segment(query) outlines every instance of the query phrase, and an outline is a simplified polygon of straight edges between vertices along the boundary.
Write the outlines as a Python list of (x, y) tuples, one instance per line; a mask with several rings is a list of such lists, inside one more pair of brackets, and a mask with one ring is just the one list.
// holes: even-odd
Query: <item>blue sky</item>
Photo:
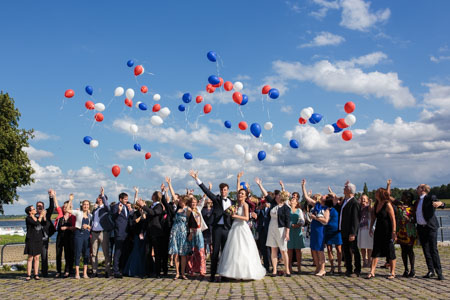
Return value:
[[(6, 213), (21, 213), (25, 205), (46, 198), (46, 190), (52, 186), (63, 200), (73, 191), (78, 199), (94, 199), (101, 184), (115, 198), (121, 190), (130, 192), (134, 185), (139, 186), (145, 199), (158, 187), (165, 175), (172, 177), (177, 192), (195, 185), (186, 175), (190, 168), (198, 169), (201, 178), (217, 186), (222, 180), (234, 185), (235, 175), (243, 168), (245, 181), (253, 182), (253, 176), (260, 176), (270, 190), (282, 179), (290, 191), (299, 190), (299, 181), (304, 177), (315, 192), (324, 192), (329, 184), (339, 192), (346, 179), (355, 182), (359, 191), (365, 181), (371, 189), (383, 186), (387, 178), (392, 178), (395, 186), (410, 187), (424, 182), (433, 185), (448, 183), (450, 172), (442, 162), (448, 161), (450, 150), (449, 20), (447, 16), (450, 6), (449, 1), (401, 1), (325, 0), (275, 1), (135, 1), (131, 2), (107, 1), (5, 1), (1, 3), (0, 34), (3, 44), (0, 60), (0, 89), (12, 96), (22, 114), (20, 126), (37, 130), (36, 137), (27, 150), (36, 171), (36, 183), (20, 190), (21, 202), (4, 208)], [(172, 112), (160, 127), (153, 127), (149, 121), (154, 113), (126, 107), (123, 97), (112, 97), (116, 86), (135, 89), (134, 102), (141, 101), (151, 107), (156, 102)], [(239, 108), (232, 100), (232, 92), (216, 91), (213, 95), (205, 92), (208, 77), (218, 72), (225, 80), (242, 82), (250, 103)], [(344, 143), (339, 134), (327, 135), (322, 132), (322, 127), (346, 116), (343, 105), (350, 100), (356, 104), (356, 124), (351, 127), (354, 139)], [(275, 126), (258, 139), (236, 127), (243, 120), (249, 124), (271, 122)], [(299, 125), (300, 110), (310, 106), (325, 117), (318, 125)], [(105, 121), (95, 124), (92, 111), (87, 112), (83, 104), (88, 100), (111, 105), (104, 111)], [(202, 104), (190, 103), (186, 114), (177, 110), (184, 92), (205, 96)], [(277, 88), (282, 92), (278, 100), (270, 100), (259, 92), (265, 83)], [(144, 66), (146, 73), (136, 78), (125, 63), (130, 59)], [(232, 150), (238, 143), (254, 156), (248, 163)], [(87, 134), (99, 141), (99, 148), (92, 149), (81, 141)], [(221, 57), (218, 67), (205, 57), (211, 49)], [(111, 174), (111, 166), (117, 163), (123, 171), (116, 179)], [(289, 138), (296, 138), (301, 146), (295, 150), (289, 148)], [(266, 160), (259, 162), (255, 157), (261, 149), (268, 153)], [(205, 116), (202, 112), (204, 103), (212, 104), (213, 111)], [(70, 88), (76, 92), (73, 98), (64, 100), (64, 91)], [(131, 123), (140, 126), (135, 137), (128, 130)], [(86, 84), (94, 87), (92, 98), (83, 91)], [(193, 154), (194, 160), (186, 161), (182, 156), (187, 150)], [(143, 83), (149, 87), (149, 93), (144, 95), (138, 91)], [(283, 149), (279, 153), (272, 150), (274, 143), (282, 143)], [(230, 131), (222, 125), (228, 119), (234, 124)], [(144, 150), (139, 153), (132, 149), (137, 141)], [(163, 97), (158, 103), (151, 98), (157, 92)], [(144, 161), (145, 151), (152, 152), (152, 159)], [(128, 164), (134, 169), (130, 175), (125, 171)]]

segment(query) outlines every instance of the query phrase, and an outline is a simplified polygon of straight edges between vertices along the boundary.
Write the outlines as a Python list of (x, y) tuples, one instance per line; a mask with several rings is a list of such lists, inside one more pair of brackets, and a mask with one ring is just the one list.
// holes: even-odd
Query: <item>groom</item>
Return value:
[(227, 240), (229, 229), (231, 228), (232, 218), (223, 212), (234, 203), (228, 197), (229, 187), (226, 183), (222, 183), (219, 185), (220, 191), (220, 195), (214, 195), (202, 182), (198, 177), (198, 173), (191, 170), (189, 173), (196, 181), (202, 190), (213, 202), (212, 223), (212, 235), (213, 251), (211, 259), (211, 273), (210, 282), (214, 282), (219, 258), (219, 252), (224, 249)]

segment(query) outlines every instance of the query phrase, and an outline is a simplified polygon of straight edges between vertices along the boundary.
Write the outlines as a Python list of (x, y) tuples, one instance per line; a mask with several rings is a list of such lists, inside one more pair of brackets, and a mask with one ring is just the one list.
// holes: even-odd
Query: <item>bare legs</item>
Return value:
[[(390, 279), (395, 278), (395, 273), (396, 259), (392, 260), (389, 260), (390, 271), (390, 275), (388, 278)], [(369, 276), (368, 274), (368, 278), (374, 277), (375, 275), (375, 270), (378, 262), (378, 258), (372, 258), (371, 270)]]
[[(275, 275), (277, 274), (278, 254), (278, 248), (276, 247), (272, 247), (271, 250), (271, 258), (273, 269), (273, 275)], [(285, 274), (289, 275), (290, 273), (290, 262), (287, 250), (280, 250), (284, 263), (285, 269)]]
[(301, 262), (302, 254), (301, 249), (290, 249), (288, 250), (289, 262), (289, 267), (290, 273), (293, 273), (292, 267), (293, 263), (292, 264), (294, 252), (295, 251), (296, 258), (298, 270), (298, 274), (300, 274), (301, 270)]
[(38, 274), (39, 268), (40, 255), (32, 256), (33, 255), (28, 255), (27, 262), (27, 279), (28, 281), (31, 277), (31, 273), (33, 266), (33, 262), (34, 264), (34, 272), (35, 278), (39, 278)]
[[(338, 271), (340, 274), (341, 270), (342, 254), (342, 246), (340, 245), (335, 245), (336, 251), (337, 261)], [(327, 248), (328, 258), (330, 262), (331, 268), (331, 273), (334, 273), (334, 262), (333, 249), (333, 245), (327, 245)]]

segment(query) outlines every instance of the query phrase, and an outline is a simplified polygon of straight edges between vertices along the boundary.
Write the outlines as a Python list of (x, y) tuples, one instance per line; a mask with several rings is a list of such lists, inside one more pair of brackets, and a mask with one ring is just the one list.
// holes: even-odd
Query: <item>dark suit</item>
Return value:
[(258, 238), (257, 242), (258, 248), (262, 255), (265, 269), (269, 272), (270, 264), (271, 264), (270, 259), (270, 247), (267, 247), (266, 244), (268, 232), (270, 221), (270, 208), (264, 206), (264, 209), (258, 209), (254, 212), (257, 214), (257, 226)]
[[(54, 208), (54, 199), (53, 197), (49, 197), (49, 206), (46, 210), (46, 220), (42, 219), (41, 221), (41, 225), (45, 234), (44, 235), (43, 241), (43, 245), (41, 257), (41, 272), (44, 277), (48, 276), (48, 251), (49, 241), (50, 237), (56, 232), (53, 222), (51, 220), (51, 215), (53, 214)], [(35, 216), (38, 217), (38, 215)]]
[(115, 243), (114, 258), (114, 266), (113, 266), (115, 274), (120, 274), (121, 272), (119, 265), (122, 254), (123, 249), (128, 235), (128, 229), (131, 217), (127, 207), (124, 204), (120, 213), (119, 212), (119, 206), (120, 202), (113, 206), (111, 212), (113, 219), (115, 223), (114, 230)]
[[(163, 239), (164, 233), (162, 225), (163, 207), (161, 203), (157, 203), (151, 207), (144, 206), (143, 209), (147, 215), (147, 235), (146, 235), (149, 245), (150, 257), (152, 252), (152, 248), (154, 249), (155, 261), (151, 256), (149, 261), (150, 263), (150, 274), (154, 274), (156, 276), (160, 276), (161, 271), (162, 261)], [(167, 264), (167, 261), (164, 263)]]
[[(199, 185), (202, 190), (213, 203), (212, 222), (212, 236), (213, 252), (211, 258), (211, 278), (215, 278), (214, 277), (216, 273), (219, 256), (220, 251), (224, 249), (225, 245), (228, 235), (229, 230), (232, 224), (232, 217), (226, 214), (225, 215), (222, 201), (225, 199), (220, 195), (214, 195), (203, 183)], [(218, 223), (223, 216), (223, 225)], [(227, 201), (230, 201), (231, 205), (235, 203), (227, 197)]]
[[(426, 195), (423, 200), (422, 207), (422, 214), (425, 220), (426, 225), (417, 224), (417, 229), (420, 242), (422, 246), (424, 255), (426, 260), (427, 267), (429, 272), (433, 272), (435, 271), (438, 275), (442, 275), (442, 270), (437, 245), (437, 232), (439, 225), (435, 213), (435, 209), (432, 204), (438, 200), (435, 195)], [(415, 203), (416, 207), (416, 217), (417, 215), (418, 204), (421, 200), (420, 199)], [(445, 204), (444, 203), (440, 208), (444, 208)]]
[[(343, 244), (343, 249), (345, 261), (346, 273), (348, 275), (353, 273), (352, 254), (354, 255), (355, 261), (355, 267), (354, 272), (359, 275), (361, 271), (361, 258), (357, 244), (357, 236), (359, 228), (360, 216), (360, 206), (357, 200), (353, 197), (348, 199), (346, 204), (342, 206), (340, 214), (340, 231), (342, 236)], [(353, 241), (349, 241), (349, 236), (354, 235), (356, 239)]]

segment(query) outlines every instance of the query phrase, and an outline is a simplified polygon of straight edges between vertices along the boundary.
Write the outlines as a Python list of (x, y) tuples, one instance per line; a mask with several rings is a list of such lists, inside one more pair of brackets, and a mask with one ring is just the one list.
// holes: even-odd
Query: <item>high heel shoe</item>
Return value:
[(326, 271), (324, 271), (322, 272), (316, 273), (315, 276), (322, 277), (324, 277), (326, 275)]

